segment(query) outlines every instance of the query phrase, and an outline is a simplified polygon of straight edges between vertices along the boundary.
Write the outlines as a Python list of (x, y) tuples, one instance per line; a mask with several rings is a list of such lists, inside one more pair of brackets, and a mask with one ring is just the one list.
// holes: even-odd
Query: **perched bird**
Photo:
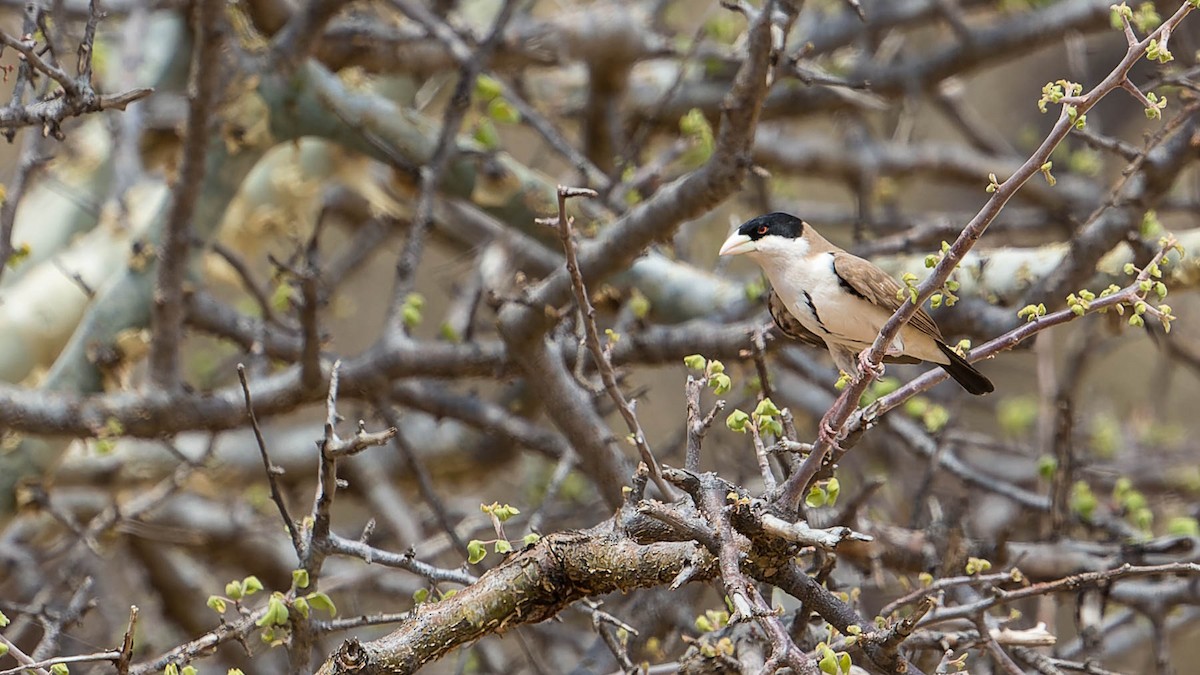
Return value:
[[(764, 270), (774, 290), (768, 304), (775, 323), (785, 334), (812, 344), (824, 343), (837, 366), (852, 377), (868, 365), (861, 354), (871, 346), (883, 325), (904, 302), (900, 284), (876, 265), (834, 246), (808, 224), (789, 214), (776, 212), (754, 218), (741, 225), (721, 246), (720, 255), (747, 255)], [(994, 391), (993, 383), (945, 343), (938, 327), (925, 310), (919, 308), (890, 346), (884, 360), (913, 363), (924, 360), (939, 365), (969, 393), (979, 395)]]

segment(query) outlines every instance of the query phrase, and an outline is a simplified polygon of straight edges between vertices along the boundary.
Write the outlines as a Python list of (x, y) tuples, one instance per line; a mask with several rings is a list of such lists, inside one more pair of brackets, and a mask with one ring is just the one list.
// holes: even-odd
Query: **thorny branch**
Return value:
[(595, 197), (598, 193), (589, 189), (558, 186), (558, 216), (555, 223), (566, 257), (566, 265), (571, 278), (576, 302), (578, 306), (585, 333), (585, 343), (599, 373), (605, 389), (623, 418), (641, 458), (649, 469), (652, 479), (667, 501), (673, 501), (675, 493), (663, 479), (661, 469), (650, 448), (633, 407), (621, 390), (609, 354), (601, 344), (593, 307), (579, 267), (571, 220), (566, 211), (566, 200), (575, 197)]
[[(553, 654), (686, 672), (736, 662), (747, 673), (783, 666), (810, 673), (833, 651), (879, 672), (947, 672), (992, 657), (999, 669), (1106, 671), (1079, 655), (1122, 651), (1123, 631), (1149, 640), (1160, 671), (1170, 664), (1169, 631), (1197, 620), (1195, 536), (1136, 527), (1112, 475), (1158, 486), (1174, 500), (1154, 513), (1174, 516), (1189, 444), (1169, 463), (1142, 461), (1171, 442), (1124, 424), (1116, 461), (1094, 459), (1088, 439), (1063, 437), (1080, 465), (1058, 477), (1055, 540), (1041, 539), (1049, 509), (1023, 437), (990, 438), (983, 423), (939, 432), (891, 414), (882, 423), (913, 455), (875, 454), (861, 464), (888, 472), (891, 482), (858, 473), (857, 456), (839, 470), (846, 501), (797, 514), (727, 478), (742, 475), (769, 491), (775, 478), (769, 454), (825, 452), (798, 442), (789, 424), (782, 439), (751, 438), (761, 474), (715, 425), (723, 401), (702, 409), (703, 379), (687, 381), (685, 424), (650, 418), (657, 386), (640, 378), (698, 352), (759, 376), (761, 391), (816, 415), (830, 406), (819, 367), (793, 349), (769, 372), (785, 343), (762, 332), (766, 316), (730, 318), (749, 306), (742, 288), (688, 260), (728, 214), (714, 211), (758, 161), (753, 209), (779, 203), (877, 240), (858, 244), (881, 255), (935, 244), (961, 216), (951, 212), (904, 213), (889, 180), (976, 181), (998, 164), (1015, 176), (995, 186), (1006, 199), (1020, 186), (1010, 141), (989, 130), (968, 71), (1104, 25), (1107, 2), (1074, 0), (998, 15), (985, 0), (896, 0), (817, 16), (788, 1), (709, 24), (683, 49), (673, 35), (672, 2), (619, 5), (645, 49), (609, 59), (588, 21), (528, 15), (507, 2), (482, 21), (462, 3), (393, 3), (413, 24), (377, 7), (314, 0), (294, 9), (257, 1), (225, 14), (241, 33), (245, 11), (273, 45), (286, 79), (235, 57), (237, 73), (287, 91), (252, 114), (288, 141), (272, 152), (304, 154), (317, 142), (369, 152), (390, 166), (338, 156), (298, 182), (289, 170), (268, 177), (274, 188), (327, 181), (362, 204), (323, 211), (312, 231), (286, 236), (323, 247), (350, 240), (330, 266), (309, 257), (300, 276), (302, 307), (252, 283), (262, 256), (229, 229), (219, 239), (254, 297), (232, 299), (208, 277), (178, 284), (177, 353), (188, 327), (222, 349), (215, 376), (171, 377), (167, 387), (141, 387), (139, 332), (117, 324), (118, 348), (81, 326), (77, 335), (111, 375), (104, 394), (0, 384), (0, 421), (20, 445), (45, 432), (83, 436), (47, 484), (9, 477), (40, 478), (51, 461), (0, 472), (22, 508), (0, 533), (0, 608), (15, 619), (2, 635), (20, 671), (70, 663), (112, 662), (119, 673), (149, 673), (202, 660), (305, 672), (319, 637), (391, 623), (394, 633), (377, 641), (348, 636), (326, 671), (405, 672), (457, 650), (489, 670), (554, 667), (537, 650), (554, 639)], [(1082, 313), (1173, 319), (1150, 301), (1165, 254), (1130, 232), (1146, 208), (1185, 226), (1198, 204), (1175, 185), (1194, 160), (1191, 103), (1139, 147), (1093, 116), (1084, 141), (1131, 163), (1108, 196), (1083, 169), (1023, 192), (1024, 209), (981, 211), (975, 231), (1045, 242), (1079, 232), (1057, 273), (1039, 273), (1011, 297), (1076, 286), (1120, 236), (1133, 243), (1134, 283), (1018, 326), (1007, 307), (961, 307), (950, 319), (973, 335), (1001, 335), (970, 353), (984, 359)], [(29, 152), (0, 212), (0, 233), (11, 251), (25, 235), (16, 202), (53, 224), (42, 198), (47, 184), (74, 201), (82, 229), (132, 229), (146, 202), (127, 189), (158, 165), (146, 149), (183, 128), (184, 157), (200, 145), (182, 97), (146, 106), (146, 129), (122, 142), (138, 159), (97, 197), (60, 171), (79, 162), (69, 144), (42, 171)], [(34, 7), (20, 41), (14, 102), (0, 110), (0, 126), (17, 119), (72, 142), (63, 118), (146, 95), (99, 96), (90, 83), (100, 5), (69, 0), (53, 10), (86, 21), (78, 55), (64, 51), (71, 32)], [(121, 567), (120, 587), (183, 600), (217, 590), (232, 560), (271, 580), (291, 612), (278, 649), (237, 650), (258, 640), (265, 609), (248, 600), (220, 622), (165, 603), (142, 603), (139, 636), (167, 620), (196, 638), (135, 664), (135, 623), (87, 612), (114, 580), (80, 583), (90, 573)], [(348, 303), (379, 310), (357, 286), (405, 228), (411, 250), (397, 264), (397, 289), (455, 296), (456, 310), (436, 338), (424, 337), (430, 320), (351, 352), (368, 320), (341, 315)], [(530, 224), (562, 173), (577, 170), (598, 188), (637, 186), (605, 195), (618, 219), (578, 243), (560, 201), (559, 233), (567, 263)], [(567, 138), (575, 103), (558, 104), (597, 87), (574, 74), (633, 76), (594, 123), (627, 149), (630, 172), (605, 177)], [(456, 99), (440, 109), (439, 87), (488, 71), (541, 139), (514, 126), (486, 153), (459, 136), (479, 112)], [(503, 496), (536, 504), (507, 526), (543, 535), (522, 550), (466, 567), (463, 540), (491, 528), (475, 507)], [(1044, 625), (1001, 619), (1008, 608), (1062, 615), (1060, 597), (1076, 600), (1079, 640), (1052, 658), (1030, 648), (1056, 640)], [(19, 334), (18, 308), (60, 309), (16, 291), (39, 272), (14, 261), (4, 280), (0, 336)], [(780, 187), (798, 175), (818, 175), (853, 192), (853, 208), (792, 201)], [(318, 619), (300, 614), (295, 558), (311, 582), (350, 606), (350, 617)], [(917, 111), (938, 88), (939, 107), (975, 146), (910, 141), (926, 130)], [(668, 505), (644, 498), (655, 462), (646, 433), (663, 460), (682, 454), (686, 473), (664, 467), (667, 478), (695, 488)], [(614, 402), (647, 460), (632, 482), (604, 418)], [(707, 162), (680, 153), (703, 144), (672, 137), (679, 115), (693, 107), (706, 115), (713, 137)], [(939, 380), (940, 372), (921, 376), (846, 422), (854, 433)], [(121, 649), (38, 659), (71, 648), (60, 636), (85, 618)], [(419, 91), (397, 106), (347, 64), (411, 79)], [(90, 289), (106, 283), (38, 243), (28, 255)], [(839, 138), (792, 139), (794, 118), (837, 112)], [(259, 201), (251, 179), (236, 188), (254, 208), (249, 224), (281, 218), (279, 201)], [(724, 593), (735, 607), (732, 624), (707, 630), (696, 619)], [(237, 150), (251, 130), (231, 118), (208, 147)], [(588, 606), (588, 626), (573, 634), (572, 602), (603, 593), (608, 613)], [(1071, 500), (1072, 475), (1099, 495), (1090, 518)], [(592, 312), (610, 312), (622, 340), (605, 344)], [(993, 559), (1005, 572), (961, 575), (967, 557)], [(139, 264), (136, 240), (105, 262), (110, 269)], [(441, 288), (467, 258), (476, 266), (458, 293)], [(617, 372), (646, 388), (636, 416)], [(1122, 19), (1132, 55), (1148, 16)], [(284, 414), (325, 402), (323, 425)], [(425, 200), (430, 214), (421, 233), (404, 205)], [(514, 627), (523, 648), (477, 639)], [(917, 54), (904, 41), (914, 29), (938, 41)], [(286, 504), (312, 489), (311, 508), (294, 520)], [(594, 366), (608, 397), (573, 379)], [(248, 359), (257, 369), (231, 385), (229, 363)], [(1078, 116), (1102, 93), (1064, 95)], [(602, 506), (589, 487), (599, 487), (617, 515), (596, 525)], [(583, 351), (570, 336), (571, 301), (579, 308)], [(1193, 90), (1194, 68), (1158, 80)], [(115, 0), (106, 9), (118, 19), (146, 9)], [(303, 228), (305, 207), (288, 204), (282, 219)], [(1154, 50), (1166, 50), (1178, 13), (1158, 32)], [(443, 243), (455, 251), (445, 268), (430, 261)], [(1159, 103), (1121, 79), (1139, 107)], [(356, 422), (352, 436), (339, 437), (340, 410)], [(850, 63), (844, 78), (827, 75), (833, 57)], [(324, 76), (321, 106), (303, 88)], [(801, 601), (797, 610), (779, 610), (780, 591)], [(199, 263), (206, 252), (193, 245), (177, 259)], [(1094, 411), (1079, 406), (1075, 429), (1084, 429)], [(134, 439), (168, 437), (170, 451)], [(878, 626), (859, 613), (883, 605)], [(757, 129), (759, 114), (788, 122)], [(502, 340), (489, 332), (498, 307)], [(282, 539), (268, 497), (289, 533)], [(887, 142), (871, 135), (895, 122)], [(561, 624), (521, 628), (555, 616)], [(962, 79), (962, 96), (942, 96)], [(1137, 452), (1137, 472), (1121, 468)]]
[[(944, 254), (931, 273), (918, 287), (914, 301), (903, 304), (886, 323), (866, 354), (869, 364), (879, 365), (899, 331), (933, 293), (943, 287), (956, 267), (1007, 203), (1028, 180), (1040, 172), (1052, 153), (1076, 125), (1076, 120), (1085, 114), (1101, 99), (1116, 89), (1124, 87), (1131, 69), (1146, 53), (1152, 41), (1158, 42), (1171, 34), (1174, 29), (1196, 7), (1185, 1), (1173, 15), (1141, 41), (1137, 41), (1126, 19), (1125, 24), (1129, 46), (1123, 59), (1102, 81), (1085, 94), (1064, 96), (1059, 101), (1062, 105), (1059, 117), (1053, 128), (1034, 153), (1007, 179), (990, 187), (991, 197)], [(781, 488), (778, 498), (781, 504), (794, 509), (831, 451), (828, 442), (818, 441), (800, 469), (789, 478)], [(829, 420), (835, 432), (842, 431), (873, 378), (872, 373), (862, 375), (845, 388), (831, 408)]]

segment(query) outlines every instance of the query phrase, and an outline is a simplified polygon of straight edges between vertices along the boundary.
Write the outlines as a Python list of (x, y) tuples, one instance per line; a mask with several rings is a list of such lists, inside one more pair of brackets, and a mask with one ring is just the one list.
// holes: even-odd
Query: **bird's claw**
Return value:
[(875, 378), (882, 377), (885, 371), (885, 367), (882, 363), (876, 364), (872, 364), (868, 357), (869, 348), (859, 353), (857, 360), (859, 373), (864, 375), (871, 372)]
[(818, 434), (818, 441), (827, 444), (832, 448), (839, 448), (840, 435), (833, 427), (830, 422), (827, 415), (820, 420)]

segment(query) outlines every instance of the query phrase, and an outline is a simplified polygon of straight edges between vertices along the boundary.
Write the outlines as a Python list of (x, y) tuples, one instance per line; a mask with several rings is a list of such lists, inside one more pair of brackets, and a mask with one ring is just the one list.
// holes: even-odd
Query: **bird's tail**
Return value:
[(947, 364), (938, 364), (968, 392), (974, 395), (981, 395), (995, 391), (992, 382), (950, 347), (938, 340), (937, 345), (940, 351), (950, 360)]

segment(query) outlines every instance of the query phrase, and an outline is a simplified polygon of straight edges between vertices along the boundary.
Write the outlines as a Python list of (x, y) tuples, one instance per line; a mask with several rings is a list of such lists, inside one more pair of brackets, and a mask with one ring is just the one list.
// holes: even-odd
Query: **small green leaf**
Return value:
[(429, 589), (425, 588), (418, 588), (413, 594), (413, 598), (416, 603), (419, 604), (426, 602), (430, 594)]
[(1069, 500), (1072, 511), (1079, 514), (1085, 521), (1090, 519), (1099, 503), (1097, 499), (1087, 483), (1083, 481), (1077, 481), (1072, 487), (1070, 498)]
[(489, 101), (500, 95), (502, 91), (502, 86), (500, 82), (490, 76), (482, 74), (476, 78), (475, 87), (475, 96), (484, 101)]
[(302, 618), (307, 619), (309, 618), (309, 604), (306, 599), (302, 597), (299, 597), (292, 601), (292, 607)]
[(1200, 521), (1193, 517), (1177, 516), (1168, 521), (1166, 528), (1168, 534), (1177, 536), (1200, 537)]
[(834, 506), (840, 493), (840, 482), (838, 478), (834, 477), (829, 479), (828, 483), (825, 488), (827, 496), (827, 505)]
[(274, 310), (282, 312), (286, 311), (290, 308), (294, 290), (292, 286), (285, 281), (281, 281), (275, 288), (270, 297), (269, 303)]
[(519, 111), (510, 103), (506, 100), (500, 97), (496, 97), (489, 102), (487, 108), (488, 117), (497, 122), (504, 124), (515, 124), (521, 121), (521, 116)]
[(709, 383), (716, 395), (722, 395), (732, 390), (732, 382), (728, 375), (721, 374), (717, 374), (710, 378)]
[(966, 575), (973, 575), (985, 573), (991, 569), (992, 565), (987, 559), (974, 557), (970, 557), (965, 567)]
[(309, 586), (310, 581), (308, 572), (304, 569), (297, 569), (292, 571), (292, 582), (294, 587), (302, 589)]
[(405, 299), (401, 309), (403, 323), (410, 330), (419, 325), (422, 319), (422, 312), (425, 302), (424, 297), (419, 293), (414, 293), (409, 294)]
[(735, 409), (726, 419), (726, 427), (732, 431), (740, 433), (746, 433), (747, 429), (747, 423), (751, 420), (750, 415), (739, 409)]
[(774, 417), (778, 416), (782, 413), (771, 400), (770, 398), (764, 398), (758, 405), (753, 415), (761, 417), (766, 416)]
[(1043, 175), (1049, 186), (1054, 187), (1056, 184), (1056, 180), (1051, 171), (1053, 164), (1051, 161), (1047, 161), (1040, 166), (1039, 170)]
[(229, 598), (235, 601), (242, 599), (245, 595), (242, 582), (235, 580), (228, 583), (225, 588), (225, 595)]
[(492, 513), (502, 522), (506, 522), (516, 515), (520, 514), (519, 509), (508, 504), (504, 504), (492, 510)]
[(227, 608), (226, 600), (220, 596), (214, 595), (210, 595), (206, 603), (208, 607), (219, 614), (223, 614)]
[(839, 667), (836, 655), (832, 650), (826, 648), (824, 651), (824, 656), (819, 660), (818, 664), (821, 671), (827, 675), (838, 675)]
[(805, 499), (806, 505), (813, 508), (818, 508), (825, 505), (827, 502), (827, 495), (826, 491), (818, 486), (812, 486), (809, 491)]
[(485, 545), (481, 540), (471, 540), (468, 544), (468, 562), (471, 564), (476, 564), (483, 560), (487, 553)]
[(260, 619), (256, 621), (256, 625), (263, 628), (275, 625), (286, 625), (289, 617), (289, 611), (284, 601), (283, 595), (277, 592), (272, 594), (268, 602), (268, 609)]
[(55, 663), (57, 664), (52, 664), (49, 670), (50, 675), (69, 675), (69, 669), (67, 665), (62, 663)]
[(496, 150), (500, 145), (500, 140), (498, 132), (495, 126), (491, 120), (487, 118), (481, 118), (474, 126), (472, 136), (476, 142), (480, 144), (485, 150)]
[(636, 288), (631, 293), (629, 303), (630, 310), (637, 319), (644, 319), (648, 315), (651, 308), (650, 300)]
[(313, 608), (325, 612), (331, 616), (336, 616), (337, 612), (336, 606), (328, 595), (322, 592), (315, 592), (309, 594), (305, 597), (308, 603)]
[(252, 595), (257, 592), (262, 591), (264, 587), (260, 580), (254, 575), (246, 576), (242, 581), (242, 585), (243, 591), (246, 596)]
[(698, 354), (693, 354), (688, 356), (684, 357), (684, 364), (688, 369), (701, 371), (705, 369), (706, 363), (706, 358)]
[(527, 547), (536, 543), (541, 539), (541, 535), (534, 533), (529, 533), (524, 536), (522, 540), (525, 547)]
[(1040, 477), (1046, 480), (1051, 480), (1058, 468), (1058, 463), (1056, 458), (1050, 455), (1042, 455), (1038, 458), (1037, 465), (1037, 470)]
[(9, 625), (10, 619), (2, 612), (0, 612), (0, 628), (3, 628)]
[(495, 541), (494, 548), (495, 553), (500, 554), (506, 554), (512, 552), (512, 546), (507, 540), (502, 539)]

